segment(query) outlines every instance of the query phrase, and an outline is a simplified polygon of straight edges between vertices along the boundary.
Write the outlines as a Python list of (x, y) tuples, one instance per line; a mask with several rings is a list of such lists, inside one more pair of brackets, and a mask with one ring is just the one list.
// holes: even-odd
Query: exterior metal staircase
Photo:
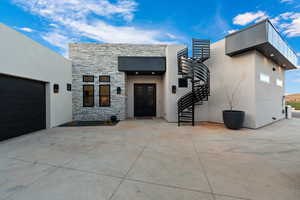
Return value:
[(187, 93), (183, 96), (179, 98), (177, 103), (178, 109), (178, 127), (182, 123), (191, 123), (194, 127), (195, 121), (195, 105), (202, 105), (203, 101), (207, 101), (210, 94), (210, 73), (208, 67), (204, 63), (210, 56), (210, 40), (205, 40), (193, 39), (192, 45), (193, 47), (193, 55), (190, 59), (188, 56), (188, 49), (186, 48), (178, 52), (177, 56), (178, 60), (178, 70), (182, 77), (190, 80), (192, 85), (191, 91)]

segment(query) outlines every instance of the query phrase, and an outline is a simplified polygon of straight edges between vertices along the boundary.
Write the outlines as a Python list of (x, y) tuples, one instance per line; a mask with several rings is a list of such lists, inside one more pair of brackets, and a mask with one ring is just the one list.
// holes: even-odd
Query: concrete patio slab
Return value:
[(99, 143), (97, 147), (88, 153), (80, 155), (64, 166), (80, 170), (84, 170), (96, 173), (120, 177), (124, 177), (127, 173), (133, 163), (138, 157), (141, 152), (142, 152), (143, 148), (139, 147), (133, 147), (129, 145), (119, 145), (113, 144)]
[(45, 176), (55, 169), (54, 168), (46, 165), (39, 165), (34, 163), (19, 161), (14, 159), (4, 158), (0, 158), (0, 199), (4, 199), (8, 197), (13, 194), (17, 193), (27, 188), (41, 177)]
[(259, 157), (251, 155), (232, 153), (225, 153), (221, 154), (213, 154), (201, 155), (201, 159), (210, 182), (215, 193), (229, 195), (246, 198), (257, 199), (290, 199), (295, 199), (296, 195), (300, 195), (296, 189), (295, 183), (291, 181), (288, 177), (280, 173), (269, 164)]
[(176, 154), (164, 153), (160, 151), (155, 151), (146, 149), (133, 168), (129, 173), (128, 177), (131, 179), (149, 182), (154, 183), (158, 183), (166, 185), (192, 189), (202, 191), (210, 192), (210, 188), (199, 162), (197, 155), (194, 153), (184, 155), (180, 154)]
[(142, 182), (125, 181), (121, 186), (114, 196), (112, 200), (132, 200), (151, 199), (156, 200), (160, 199), (167, 200), (184, 200), (182, 199), (191, 200), (213, 200), (213, 196), (211, 194), (192, 191), (169, 187), (154, 184), (140, 183)]
[(121, 180), (115, 178), (97, 175), (73, 170), (69, 170), (61, 168), (57, 168), (55, 171), (42, 178), (34, 184), (30, 185), (27, 189), (12, 195), (7, 199), (22, 200), (31, 200), (35, 199), (40, 200), (64, 200), (68, 199), (72, 200), (77, 199), (94, 200), (98, 200), (109, 199), (112, 194), (119, 184)]
[(299, 200), (300, 192), (300, 119), (285, 120), (257, 130), (244, 129), (237, 131), (228, 130), (221, 124), (201, 123), (194, 127), (188, 126), (177, 127), (177, 124), (167, 123), (161, 119), (154, 120), (134, 120), (124, 121), (115, 126), (107, 127), (60, 127), (42, 131), (5, 141), (0, 142), (0, 199), (11, 200), (28, 199), (32, 200), (89, 199), (113, 200), (128, 199), (188, 199), (235, 200), (239, 199), (264, 200)]

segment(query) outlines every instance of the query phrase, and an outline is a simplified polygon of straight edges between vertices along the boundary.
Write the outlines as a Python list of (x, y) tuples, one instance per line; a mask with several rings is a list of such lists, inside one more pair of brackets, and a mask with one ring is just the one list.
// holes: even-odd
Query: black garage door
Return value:
[(38, 130), (45, 129), (45, 84), (41, 82), (18, 78), (8, 76), (0, 74), (0, 141), (9, 138), (18, 136)]

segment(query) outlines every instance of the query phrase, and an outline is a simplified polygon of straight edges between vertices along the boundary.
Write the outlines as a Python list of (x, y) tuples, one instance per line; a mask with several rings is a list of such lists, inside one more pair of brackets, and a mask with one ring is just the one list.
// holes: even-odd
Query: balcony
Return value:
[(298, 64), (298, 59), (296, 54), (282, 38), (274, 27), (269, 20), (264, 20), (254, 25), (241, 30), (226, 36), (226, 55), (235, 56), (246, 52), (252, 50), (257, 50), (265, 56), (274, 61), (275, 63), (288, 70), (291, 69), (296, 69)]

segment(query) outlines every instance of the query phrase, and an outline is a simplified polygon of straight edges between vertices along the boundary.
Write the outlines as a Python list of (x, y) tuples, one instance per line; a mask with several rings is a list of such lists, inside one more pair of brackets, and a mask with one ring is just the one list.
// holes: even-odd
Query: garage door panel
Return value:
[(0, 75), (0, 141), (9, 138), (14, 137), (35, 131), (40, 130), (45, 128), (45, 84), (41, 82), (18, 78), (8, 76), (4, 75)]

